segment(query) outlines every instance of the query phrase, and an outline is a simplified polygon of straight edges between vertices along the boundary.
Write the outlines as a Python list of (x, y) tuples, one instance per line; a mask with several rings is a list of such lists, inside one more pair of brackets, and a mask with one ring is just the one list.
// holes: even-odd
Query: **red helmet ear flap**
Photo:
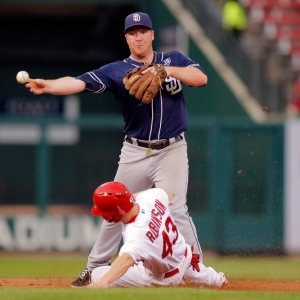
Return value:
[(100, 211), (97, 206), (94, 205), (92, 209), (92, 215), (95, 216), (102, 216), (106, 221), (111, 223), (114, 222), (114, 215), (110, 212), (107, 213), (103, 212)]
[(93, 205), (92, 210), (91, 211), (93, 216), (101, 216), (101, 212), (96, 205)]

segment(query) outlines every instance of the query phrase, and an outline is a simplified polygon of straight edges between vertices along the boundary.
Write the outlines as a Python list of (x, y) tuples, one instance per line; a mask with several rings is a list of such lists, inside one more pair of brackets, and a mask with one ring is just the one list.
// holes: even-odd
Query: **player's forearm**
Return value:
[(75, 94), (83, 91), (84, 90), (86, 85), (84, 81), (76, 79), (77, 78), (71, 77), (62, 77), (62, 78), (51, 80), (37, 79), (33, 79), (29, 78), (27, 83), (25, 86), (34, 94), (39, 95), (45, 93), (53, 94), (58, 95), (66, 95)]
[(45, 91), (43, 92), (58, 95), (66, 95), (75, 94), (81, 92), (85, 89), (85, 84), (84, 82), (73, 77), (63, 77), (58, 79), (52, 80), (45, 80)]
[(167, 72), (167, 75), (173, 77), (190, 86), (202, 86), (206, 84), (207, 84), (208, 79), (206, 75), (199, 69), (195, 67), (176, 67), (170, 66), (165, 68)]
[(108, 287), (108, 285), (118, 279), (125, 274), (130, 267), (134, 265), (134, 260), (131, 255), (127, 254), (128, 253), (124, 253), (116, 259), (107, 273), (97, 282), (93, 284), (95, 287), (99, 287), (103, 288)]

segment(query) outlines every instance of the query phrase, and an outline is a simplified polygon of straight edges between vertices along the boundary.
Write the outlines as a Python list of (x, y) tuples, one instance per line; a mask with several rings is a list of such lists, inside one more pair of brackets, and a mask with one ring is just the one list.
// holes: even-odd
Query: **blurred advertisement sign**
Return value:
[(49, 117), (62, 116), (68, 120), (75, 120), (79, 117), (80, 111), (80, 99), (78, 95), (72, 95), (64, 97), (60, 96), (48, 95), (42, 95), (38, 97), (18, 97), (0, 98), (0, 115), (11, 116), (42, 117)]
[(74, 251), (78, 250), (83, 251), (89, 251), (94, 244), (98, 236), (102, 222), (102, 218), (94, 218), (88, 215), (60, 216), (50, 216), (40, 217), (33, 215), (21, 215), (11, 218), (0, 216), (0, 249), (7, 251), (36, 251), (40, 250), (45, 251)]
[[(80, 98), (76, 95), (72, 95), (64, 97), (57, 97), (51, 95), (37, 98), (16, 98), (0, 99), (0, 117), (3, 116), (14, 117), (13, 121), (0, 124), (0, 144), (31, 145), (39, 144), (41, 141), (44, 133), (47, 143), (54, 145), (75, 145), (80, 139), (80, 131), (77, 125), (73, 124), (57, 124), (53, 123), (46, 126), (45, 133), (42, 132), (42, 128), (35, 118), (40, 118), (40, 120), (49, 119), (52, 117), (61, 117), (62, 119), (70, 122), (75, 121), (80, 117)], [(21, 119), (26, 116), (27, 123), (22, 123), (18, 122), (19, 118)]]
[(63, 97), (56, 97), (51, 95), (49, 96), (42, 96), (33, 98), (15, 97), (0, 99), (0, 113), (5, 115), (16, 116), (55, 116), (63, 114)]

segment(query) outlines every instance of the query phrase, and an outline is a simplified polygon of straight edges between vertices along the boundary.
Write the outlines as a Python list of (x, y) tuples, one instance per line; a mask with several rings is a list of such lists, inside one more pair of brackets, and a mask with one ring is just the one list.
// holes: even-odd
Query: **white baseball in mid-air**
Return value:
[(25, 84), (27, 81), (28, 83), (29, 75), (26, 71), (21, 71), (19, 72), (18, 72), (16, 77), (17, 81), (21, 84)]

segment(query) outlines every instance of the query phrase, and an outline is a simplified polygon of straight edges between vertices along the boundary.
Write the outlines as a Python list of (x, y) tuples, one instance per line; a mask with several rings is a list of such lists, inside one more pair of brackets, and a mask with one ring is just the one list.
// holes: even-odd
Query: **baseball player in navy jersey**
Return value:
[[(102, 216), (108, 223), (119, 223), (123, 224), (122, 229), (123, 239), (124, 243), (120, 250), (118, 257), (111, 266), (106, 266), (98, 267), (92, 271), (90, 288), (125, 287), (136, 286), (140, 287), (147, 286), (162, 286), (171, 285), (175, 286), (181, 283), (186, 271), (191, 267), (197, 272), (199, 272), (199, 283), (202, 285), (208, 283), (212, 284), (209, 280), (214, 279), (214, 286), (224, 286), (227, 282), (224, 274), (215, 272), (213, 269), (209, 270), (208, 268), (202, 269), (201, 263), (199, 264), (199, 254), (192, 254), (193, 248), (186, 243), (184, 238), (179, 231), (171, 214), (169, 208), (169, 198), (166, 190), (158, 188), (154, 188), (132, 195), (130, 191), (123, 184), (116, 182), (108, 182), (98, 187), (93, 194), (94, 205), (91, 212), (95, 216)], [(200, 273), (202, 277), (200, 281)]]
[[(154, 33), (149, 15), (138, 12), (127, 16), (125, 20), (125, 38), (130, 51), (130, 56), (121, 61), (111, 63), (77, 77), (63, 77), (55, 80), (29, 79), (26, 86), (34, 94), (49, 93), (59, 95), (66, 95), (84, 92), (99, 94), (111, 91), (120, 106), (124, 119), (124, 141), (119, 161), (119, 166), (114, 180), (125, 184), (133, 193), (151, 188), (154, 184), (156, 188), (164, 187), (172, 194), (170, 210), (182, 235), (188, 244), (194, 246), (194, 251), (200, 255), (200, 262), (204, 262), (201, 249), (194, 224), (188, 213), (188, 208), (186, 204), (186, 197), (188, 182), (188, 167), (187, 146), (184, 134), (188, 127), (187, 115), (182, 88), (182, 83), (191, 86), (204, 86), (207, 82), (207, 77), (200, 65), (196, 62), (176, 51), (165, 53), (154, 51), (152, 45), (154, 38)], [(162, 64), (167, 72), (167, 76), (159, 92), (149, 104), (145, 104), (129, 94), (125, 88), (122, 79), (127, 72), (136, 67), (145, 64)], [(117, 253), (122, 236), (120, 223), (111, 223), (104, 221), (99, 235), (89, 256), (87, 266), (80, 275), (71, 285), (75, 287), (80, 287), (90, 283), (90, 272), (97, 267), (110, 264), (113, 256)], [(150, 67), (146, 70), (155, 73), (155, 69)], [(192, 277), (194, 272), (190, 272)]]

